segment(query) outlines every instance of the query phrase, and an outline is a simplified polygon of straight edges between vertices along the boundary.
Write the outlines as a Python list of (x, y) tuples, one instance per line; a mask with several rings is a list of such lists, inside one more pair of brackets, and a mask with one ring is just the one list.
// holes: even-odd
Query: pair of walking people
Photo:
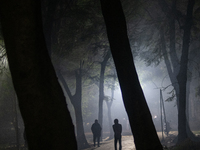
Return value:
[[(114, 144), (115, 150), (117, 150), (117, 144), (119, 141), (119, 150), (123, 149), (122, 148), (121, 139), (122, 128), (121, 123), (120, 125), (118, 119), (116, 119), (115, 118), (113, 127), (114, 135)], [(93, 135), (94, 148), (96, 145), (96, 139), (97, 141), (98, 148), (100, 146), (99, 144), (100, 140), (101, 132), (102, 129), (99, 123), (98, 124), (98, 120), (95, 120), (95, 121), (92, 126), (91, 128)]]

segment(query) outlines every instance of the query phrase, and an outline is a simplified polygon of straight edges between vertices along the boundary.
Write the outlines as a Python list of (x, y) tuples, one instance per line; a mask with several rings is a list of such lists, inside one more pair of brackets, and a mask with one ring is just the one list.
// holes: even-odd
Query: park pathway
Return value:
[[(133, 136), (122, 136), (122, 150), (136, 150), (135, 147), (133, 139)], [(101, 142), (100, 147), (95, 147), (91, 146), (91, 148), (83, 149), (86, 150), (114, 150), (114, 141), (113, 139), (111, 140), (106, 141)], [(91, 145), (93, 145), (92, 142)]]
[[(92, 146), (89, 148), (83, 150), (114, 150), (114, 139), (110, 140), (107, 140), (105, 139), (101, 142), (100, 147), (93, 147), (93, 144), (92, 139), (90, 134), (90, 139), (88, 139), (89, 143)], [(131, 135), (123, 135), (122, 138), (122, 150), (136, 150), (135, 148), (134, 139), (133, 141), (133, 136)], [(170, 135), (168, 138), (172, 137), (177, 136), (177, 131), (172, 131), (171, 130)], [(161, 141), (162, 139), (162, 134), (161, 132), (157, 132), (158, 136), (160, 139)], [(173, 143), (169, 143), (166, 145), (166, 142), (164, 145), (168, 146), (172, 146), (174, 145)], [(166, 137), (167, 139), (166, 135), (163, 135), (165, 140)]]

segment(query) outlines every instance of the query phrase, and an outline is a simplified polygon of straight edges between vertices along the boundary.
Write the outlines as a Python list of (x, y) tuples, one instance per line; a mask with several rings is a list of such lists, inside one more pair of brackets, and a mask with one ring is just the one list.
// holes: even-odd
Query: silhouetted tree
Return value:
[(183, 142), (188, 136), (186, 130), (186, 124), (187, 120), (186, 115), (186, 94), (187, 76), (187, 71), (189, 50), (190, 40), (191, 30), (193, 18), (193, 9), (195, 2), (195, 0), (188, 0), (187, 13), (185, 23), (183, 28), (184, 32), (183, 37), (183, 42), (182, 53), (180, 63), (180, 68), (177, 78), (179, 86), (179, 98), (178, 117), (178, 142)]
[[(190, 35), (193, 19), (193, 11), (194, 1), (189, 0), (186, 17), (180, 12), (182, 11), (177, 10), (176, 1), (172, 1), (171, 7), (169, 7), (165, 0), (163, 0), (158, 2), (162, 10), (166, 15), (169, 21), (169, 43), (170, 45), (169, 50), (169, 54), (167, 53), (165, 40), (164, 33), (165, 32), (163, 28), (163, 26), (161, 30), (161, 40), (162, 50), (164, 54), (164, 58), (165, 62), (168, 72), (170, 78), (173, 86), (176, 92), (177, 101), (178, 113), (178, 132), (179, 130), (178, 138), (178, 142), (184, 141), (188, 136), (194, 139), (194, 135), (191, 131), (189, 127), (188, 121), (186, 118), (186, 98), (187, 89), (186, 91), (187, 75), (187, 67), (189, 55), (188, 57), (189, 50), (190, 36)], [(176, 51), (176, 28), (175, 21), (176, 21), (180, 24), (179, 28), (184, 30), (182, 31), (184, 31), (182, 39), (182, 53), (180, 62)], [(182, 21), (183, 19), (184, 17), (184, 22)], [(183, 92), (185, 89), (185, 93)]]
[(101, 5), (102, 11), (107, 29), (107, 33), (110, 46), (112, 54), (115, 64), (120, 85), (122, 93), (124, 103), (129, 119), (134, 138), (135, 145), (137, 150), (161, 150), (163, 149), (156, 132), (152, 119), (150, 112), (148, 107), (142, 90), (139, 81), (135, 68), (132, 55), (128, 37), (127, 32), (126, 22), (122, 8), (120, 0), (101, 0)]
[(62, 72), (57, 71), (57, 74), (61, 82), (62, 83), (65, 90), (66, 91), (73, 106), (75, 111), (76, 125), (76, 130), (78, 146), (79, 149), (88, 148), (89, 146), (88, 142), (87, 141), (85, 136), (83, 124), (82, 109), (82, 68), (83, 64), (84, 63), (80, 62), (80, 67), (76, 72), (75, 70), (76, 82), (76, 88), (75, 93), (73, 96), (69, 88), (67, 83), (61, 73)]
[[(174, 89), (172, 91), (172, 96), (167, 100), (170, 101), (176, 98), (177, 100), (177, 108), (179, 112), (179, 107), (180, 101), (182, 104), (182, 99), (180, 98), (181, 94), (180, 93), (180, 89), (184, 85), (180, 85), (181, 82), (178, 81), (177, 77), (180, 72), (181, 61), (180, 60), (180, 55), (185, 55), (181, 49), (183, 48), (187, 41), (183, 39), (184, 33), (186, 29), (185, 27), (188, 23), (188, 21), (193, 22), (195, 21), (195, 19), (191, 20), (186, 19), (187, 12), (182, 12), (182, 8), (187, 7), (186, 1), (180, 1), (172, 0), (174, 1), (157, 0), (157, 3), (152, 2), (154, 3), (150, 6), (158, 7), (162, 10), (154, 9), (157, 11), (150, 11), (146, 10), (148, 16), (146, 20), (149, 20), (146, 24), (149, 28), (143, 28), (142, 32), (143, 32), (145, 36), (142, 40), (142, 44), (138, 45), (148, 45), (144, 48), (147, 54), (146, 56), (141, 53), (141, 55), (149, 65), (153, 63), (158, 64), (162, 61), (163, 57), (168, 72), (169, 78)], [(195, 135), (191, 132), (189, 125), (188, 120), (186, 120), (186, 130), (187, 134), (191, 139), (195, 139)], [(195, 23), (197, 24), (193, 24), (193, 33), (199, 24)], [(195, 39), (196, 34), (191, 33), (193, 41), (197, 39)], [(154, 33), (151, 35), (147, 34), (149, 30)], [(189, 91), (186, 91), (187, 95), (186, 100), (188, 97)], [(152, 7), (147, 9), (152, 10)], [(190, 55), (192, 54), (191, 48)], [(187, 87), (188, 90), (191, 87)], [(154, 6), (157, 4), (159, 6)], [(148, 51), (145, 49), (147, 47)], [(191, 65), (194, 66), (194, 63)], [(189, 86), (189, 83), (186, 85)], [(195, 12), (197, 12), (197, 8)], [(189, 60), (189, 56), (187, 56)], [(189, 102), (189, 98), (187, 101)], [(156, 15), (153, 14), (156, 13)], [(153, 28), (150, 27), (153, 26)]]
[(9, 1), (5, 0), (0, 0), (0, 8), (1, 22), (7, 53), (10, 69), (15, 90), (18, 98), (20, 110), (24, 121), (28, 144), (30, 150), (42, 150), (46, 149), (51, 150), (58, 150), (69, 149), (76, 150), (77, 146), (74, 132), (74, 128), (67, 106), (64, 95), (58, 81), (46, 47), (43, 33), (41, 12), (41, 2), (33, 0), (24, 1), (22, 0), (18, 1), (12, 0)]

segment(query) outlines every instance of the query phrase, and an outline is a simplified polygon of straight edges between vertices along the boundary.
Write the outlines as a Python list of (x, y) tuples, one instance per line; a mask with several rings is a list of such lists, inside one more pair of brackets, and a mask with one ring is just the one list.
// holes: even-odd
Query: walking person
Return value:
[(91, 128), (93, 135), (94, 148), (96, 145), (96, 138), (97, 140), (98, 147), (100, 147), (99, 143), (100, 141), (101, 131), (102, 129), (99, 123), (98, 122), (97, 118), (94, 123), (93, 123)]
[(116, 120), (115, 118), (113, 127), (114, 135), (114, 144), (115, 150), (117, 150), (117, 143), (119, 140), (119, 150), (123, 149), (122, 148), (121, 140), (122, 126), (122, 125), (117, 122), (119, 122), (117, 118)]

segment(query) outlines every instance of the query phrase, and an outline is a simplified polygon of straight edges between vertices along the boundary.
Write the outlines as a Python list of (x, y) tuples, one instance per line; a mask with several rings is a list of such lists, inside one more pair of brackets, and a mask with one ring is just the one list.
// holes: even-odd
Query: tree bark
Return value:
[(40, 1), (30, 0), (25, 1), (21, 0), (16, 1), (14, 0), (0, 0), (0, 8), (1, 22), (7, 53), (9, 65), (15, 90), (18, 98), (20, 110), (24, 121), (25, 128), (29, 149), (30, 150), (42, 150), (46, 149), (51, 150), (58, 150), (69, 149), (76, 150), (77, 146), (74, 132), (74, 128), (67, 106), (64, 95), (58, 81), (46, 47), (43, 33)]
[(107, 33), (109, 41), (112, 54), (116, 68), (119, 81), (122, 93), (124, 103), (129, 119), (134, 138), (135, 145), (137, 150), (162, 150), (162, 146), (157, 135), (148, 106), (147, 105), (143, 92), (140, 85), (136, 70), (134, 64), (130, 46), (129, 41), (127, 34), (127, 30), (125, 18), (122, 8), (120, 0), (101, 0), (101, 6), (107, 30)]
[(189, 49), (190, 37), (192, 24), (193, 14), (193, 9), (195, 2), (195, 0), (188, 0), (188, 3), (186, 21), (184, 26), (183, 45), (181, 58), (180, 65), (180, 70), (178, 76), (177, 74), (177, 78), (179, 85), (179, 91), (180, 91), (179, 96), (179, 100), (178, 119), (178, 143), (183, 142), (188, 136), (187, 137), (186, 126), (187, 121), (186, 114), (186, 95), (187, 71), (188, 57)]

